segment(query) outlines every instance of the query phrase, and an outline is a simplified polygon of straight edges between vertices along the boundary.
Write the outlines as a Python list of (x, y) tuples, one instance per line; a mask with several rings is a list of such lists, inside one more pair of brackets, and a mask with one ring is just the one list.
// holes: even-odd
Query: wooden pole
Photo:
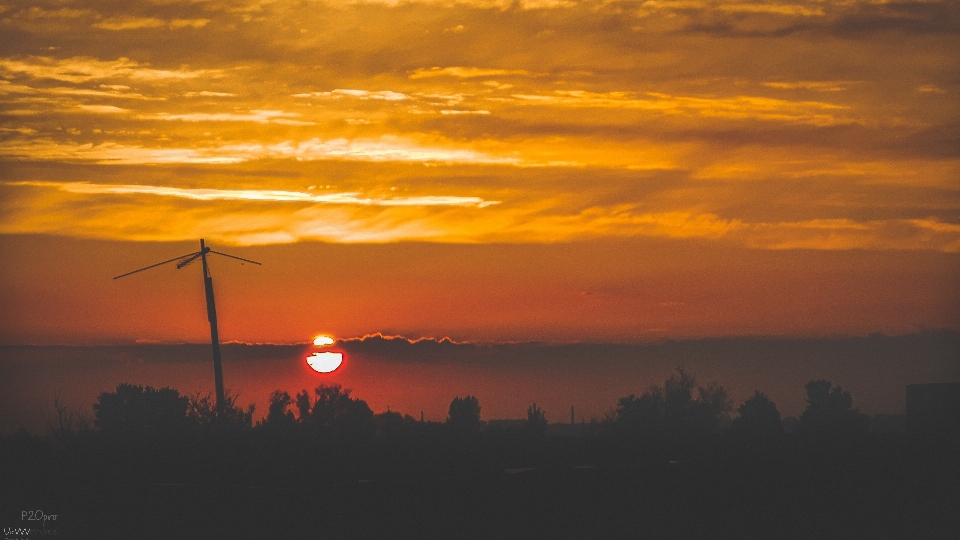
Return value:
[(225, 401), (221, 354), (218, 332), (216, 309), (212, 281), (207, 264), (206, 255), (210, 250), (205, 244), (203, 239), (200, 240), (203, 272), (208, 318), (210, 329), (213, 358), (215, 380), (216, 398), (216, 410), (218, 415), (222, 415), (224, 411)]

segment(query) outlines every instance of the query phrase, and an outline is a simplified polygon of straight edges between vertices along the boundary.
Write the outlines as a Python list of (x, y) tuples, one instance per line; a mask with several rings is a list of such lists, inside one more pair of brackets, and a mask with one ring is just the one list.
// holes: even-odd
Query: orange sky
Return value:
[(468, 340), (639, 341), (714, 335), (823, 335), (909, 332), (931, 327), (960, 328), (960, 162), (958, 158), (960, 14), (956, 2), (790, 1), (633, 2), (556, 0), (184, 1), (37, 0), (0, 5), (0, 338), (6, 344), (205, 340), (200, 270), (163, 268), (112, 283), (111, 276), (195, 250), (201, 236), (217, 249), (265, 262), (263, 268), (212, 260), (224, 340), (301, 343), (321, 331), (348, 338), (376, 332)]

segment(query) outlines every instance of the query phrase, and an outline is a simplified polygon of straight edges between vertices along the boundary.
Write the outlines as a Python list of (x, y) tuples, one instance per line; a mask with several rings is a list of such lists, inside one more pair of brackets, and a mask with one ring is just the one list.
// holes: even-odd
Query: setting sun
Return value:
[(320, 373), (329, 373), (334, 371), (342, 364), (343, 358), (342, 353), (328, 352), (319, 352), (311, 354), (306, 360), (309, 366), (314, 370)]
[(314, 338), (313, 343), (315, 346), (320, 347), (326, 346), (334, 344), (335, 340), (331, 337), (327, 335), (319, 335)]

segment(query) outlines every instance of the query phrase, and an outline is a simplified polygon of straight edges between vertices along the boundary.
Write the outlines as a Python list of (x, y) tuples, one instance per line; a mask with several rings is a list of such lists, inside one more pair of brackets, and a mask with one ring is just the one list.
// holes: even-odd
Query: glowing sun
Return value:
[(315, 346), (320, 347), (331, 345), (335, 343), (335, 340), (331, 336), (325, 335), (319, 335), (314, 338), (313, 343)]
[(342, 353), (332, 352), (316, 352), (306, 358), (308, 365), (314, 370), (321, 373), (329, 373), (334, 371), (342, 364), (343, 358)]

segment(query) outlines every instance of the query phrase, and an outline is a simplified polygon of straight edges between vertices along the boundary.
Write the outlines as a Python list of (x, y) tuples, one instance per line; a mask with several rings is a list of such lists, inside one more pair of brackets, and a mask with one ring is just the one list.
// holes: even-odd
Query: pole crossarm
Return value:
[(195, 257), (199, 255), (199, 252), (194, 252), (174, 258), (126, 273), (114, 277), (111, 279), (118, 279), (136, 273), (169, 263), (180, 260), (190, 257)]
[(195, 260), (202, 255), (202, 252), (198, 252), (178, 263), (176, 267), (178, 270), (181, 269)]

